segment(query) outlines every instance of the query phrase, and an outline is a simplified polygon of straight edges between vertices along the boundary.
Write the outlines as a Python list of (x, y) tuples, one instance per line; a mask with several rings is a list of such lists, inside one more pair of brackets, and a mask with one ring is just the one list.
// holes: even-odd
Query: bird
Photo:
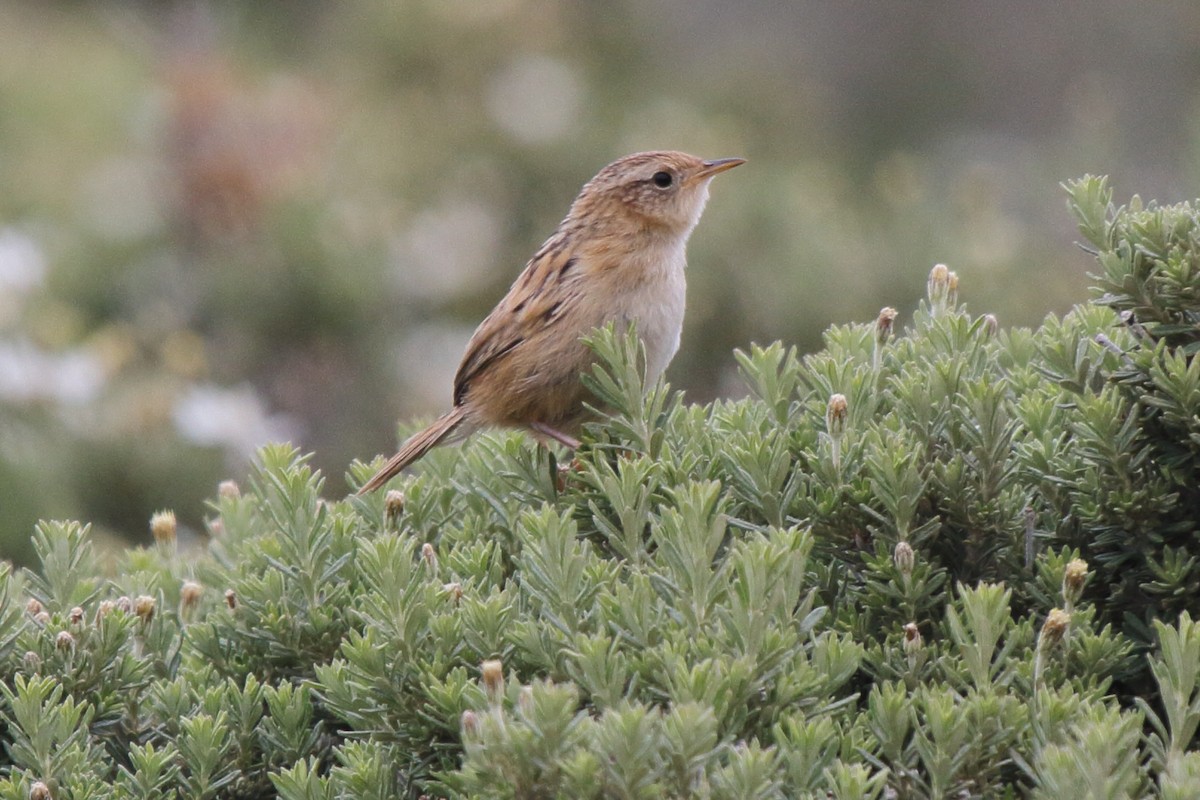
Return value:
[(575, 435), (586, 418), (589, 395), (579, 378), (594, 362), (594, 354), (580, 338), (605, 325), (634, 326), (644, 348), (647, 383), (658, 379), (678, 349), (685, 309), (686, 244), (706, 205), (712, 177), (746, 162), (743, 158), (704, 159), (678, 151), (650, 151), (624, 156), (601, 169), (580, 191), (563, 220), (527, 263), (507, 293), (472, 334), (453, 382), (452, 409), (410, 438), (358, 491), (358, 496), (374, 491), (436, 446), (458, 441), (487, 426), (526, 429), (542, 441), (554, 440), (573, 450), (580, 445)]

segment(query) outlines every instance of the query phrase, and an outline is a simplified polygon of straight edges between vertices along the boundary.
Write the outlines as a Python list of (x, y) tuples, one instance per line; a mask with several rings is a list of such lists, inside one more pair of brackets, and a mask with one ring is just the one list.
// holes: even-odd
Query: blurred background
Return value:
[(813, 351), (828, 324), (871, 320), (883, 304), (911, 314), (933, 262), (945, 262), (960, 275), (960, 294), (973, 312), (994, 312), (1004, 325), (1030, 325), (1088, 298), (1089, 258), (1079, 250), (1058, 182), (1090, 171), (1112, 174), (1118, 197), (1194, 198), (1200, 176), (1200, 5), (1192, 0), (1150, 3), (919, 3), (675, 0), (560, 2), (544, 0), (362, 0), (354, 3), (4, 1), (0, 3), (0, 555), (24, 562), (33, 523), (43, 517), (91, 520), (101, 534), (148, 541), (147, 520), (156, 508), (174, 507), (183, 525), (197, 531), (219, 479), (242, 476), (256, 445), (284, 438), (311, 452), (339, 495), (347, 462), (394, 449), (397, 423), (446, 409), (453, 374), (469, 334), (560, 219), (583, 182), (619, 155), (643, 149), (680, 148), (708, 157), (745, 156), (749, 164), (715, 181), (710, 206), (690, 246), (689, 309), (682, 348), (667, 377), (696, 401), (740, 392), (730, 349), (780, 339)]

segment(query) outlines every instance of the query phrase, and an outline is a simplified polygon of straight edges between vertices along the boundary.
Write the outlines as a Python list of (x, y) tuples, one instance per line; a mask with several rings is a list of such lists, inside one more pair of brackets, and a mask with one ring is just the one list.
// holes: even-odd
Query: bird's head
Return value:
[(707, 201), (709, 180), (717, 174), (744, 163), (743, 158), (727, 158), (708, 160), (677, 151), (653, 151), (633, 154), (617, 160), (605, 167), (583, 188), (572, 207), (571, 216), (577, 219), (604, 219), (610, 223), (628, 224), (678, 235), (686, 236), (696, 225)]

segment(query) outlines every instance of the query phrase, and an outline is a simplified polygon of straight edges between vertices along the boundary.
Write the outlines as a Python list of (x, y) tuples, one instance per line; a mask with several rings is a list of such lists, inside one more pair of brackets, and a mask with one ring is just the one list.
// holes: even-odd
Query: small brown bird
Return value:
[(579, 378), (595, 359), (581, 337), (608, 323), (634, 324), (645, 348), (648, 380), (657, 379), (678, 349), (685, 307), (685, 246), (706, 204), (710, 178), (745, 162), (740, 158), (705, 160), (681, 152), (660, 151), (631, 154), (608, 165), (583, 187), (564, 220), (531, 259), (504, 298), (474, 331), (453, 383), (453, 409), (413, 436), (358, 492), (372, 492), (437, 445), (459, 440), (485, 426), (519, 427), (574, 448), (580, 443), (573, 437), (587, 416), (584, 404), (588, 396)]

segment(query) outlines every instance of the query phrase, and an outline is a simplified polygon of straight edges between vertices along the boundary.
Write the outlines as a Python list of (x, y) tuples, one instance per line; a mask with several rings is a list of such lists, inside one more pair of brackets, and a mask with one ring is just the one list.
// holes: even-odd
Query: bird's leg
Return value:
[(574, 450), (580, 448), (580, 442), (576, 439), (553, 428), (543, 423), (537, 422), (530, 422), (527, 427), (535, 433), (546, 437), (558, 442), (568, 448)]

